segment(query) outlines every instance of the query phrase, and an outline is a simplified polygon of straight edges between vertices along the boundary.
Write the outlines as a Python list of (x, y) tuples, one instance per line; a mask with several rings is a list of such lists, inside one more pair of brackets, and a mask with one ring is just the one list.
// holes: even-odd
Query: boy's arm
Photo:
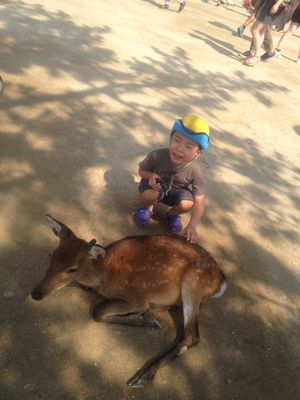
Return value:
[(198, 224), (203, 214), (205, 207), (205, 197), (206, 196), (203, 195), (199, 196), (195, 196), (194, 200), (194, 204), (191, 211), (191, 215), (190, 220), (186, 227), (184, 228), (183, 233), (187, 240), (191, 242), (195, 242), (199, 241), (199, 237), (196, 230)]
[(152, 189), (159, 191), (161, 190), (161, 187), (159, 183), (156, 182), (160, 179), (160, 175), (157, 174), (152, 172), (153, 171), (147, 171), (140, 168), (139, 167), (139, 171), (138, 171), (140, 176), (145, 179), (148, 180), (148, 184), (152, 187)]

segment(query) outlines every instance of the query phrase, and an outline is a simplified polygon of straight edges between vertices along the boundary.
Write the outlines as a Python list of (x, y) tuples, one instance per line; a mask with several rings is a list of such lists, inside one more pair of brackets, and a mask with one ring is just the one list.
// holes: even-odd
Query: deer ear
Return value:
[(55, 219), (49, 215), (46, 215), (47, 220), (50, 227), (54, 234), (59, 237), (67, 237), (71, 234), (71, 230), (65, 225), (59, 221)]
[(102, 247), (98, 245), (94, 245), (90, 248), (89, 253), (90, 257), (94, 259), (99, 260), (104, 259), (106, 255), (106, 250)]
[(93, 239), (85, 245), (85, 249), (88, 251), (90, 250), (92, 246), (96, 245), (96, 239)]

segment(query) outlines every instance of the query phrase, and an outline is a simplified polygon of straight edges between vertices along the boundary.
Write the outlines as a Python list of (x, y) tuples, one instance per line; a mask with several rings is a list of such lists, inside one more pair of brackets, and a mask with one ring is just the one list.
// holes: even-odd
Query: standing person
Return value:
[[(153, 208), (158, 201), (171, 207), (167, 213), (166, 220), (168, 229), (171, 233), (178, 234), (182, 232), (188, 241), (195, 242), (199, 240), (196, 228), (204, 211), (204, 200), (203, 173), (201, 165), (199, 161), (202, 151), (207, 151), (209, 144), (209, 128), (206, 121), (201, 117), (192, 115), (188, 115), (182, 119), (177, 119), (172, 127), (169, 147), (151, 151), (143, 161), (139, 163), (139, 173), (141, 177), (139, 188), (139, 196), (140, 206), (134, 214), (134, 221), (136, 225), (142, 228), (148, 228), (153, 212)], [(191, 212), (190, 220), (184, 230), (181, 221), (181, 214)]]
[(261, 47), (268, 25), (272, 26), (276, 25), (278, 18), (284, 10), (286, 6), (282, 6), (282, 2), (290, 1), (288, 0), (263, 0), (263, 1), (256, 14), (256, 20), (251, 29), (252, 36), (254, 49), (252, 55), (244, 60), (243, 63), (248, 66), (254, 66), (260, 59)]
[[(186, 4), (185, 0), (178, 0), (179, 2), (179, 7), (178, 12), (181, 12), (185, 6)], [(163, 6), (162, 4), (162, 8), (167, 9), (169, 9), (170, 4), (170, 0), (165, 0)]]
[[(291, 22), (287, 31), (283, 33), (274, 51), (268, 51), (261, 56), (262, 61), (266, 61), (270, 58), (275, 56), (278, 57), (281, 55), (281, 50), (282, 46), (290, 36), (294, 34), (299, 27), (300, 25), (300, 2), (299, 2), (297, 7), (294, 11), (291, 17)], [(298, 58), (296, 61), (299, 65), (300, 63), (300, 49), (299, 52)]]

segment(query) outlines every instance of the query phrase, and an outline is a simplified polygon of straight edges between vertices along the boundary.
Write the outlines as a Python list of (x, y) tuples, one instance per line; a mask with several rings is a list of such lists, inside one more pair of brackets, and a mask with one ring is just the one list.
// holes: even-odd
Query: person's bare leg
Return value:
[(244, 32), (247, 26), (255, 21), (255, 13), (251, 13), (241, 26), (240, 25), (237, 29), (238, 36), (243, 37)]
[(154, 204), (157, 202), (159, 196), (159, 192), (154, 190), (148, 189), (143, 192), (139, 194), (139, 197), (140, 203), (144, 208), (148, 208), (151, 212), (153, 209)]
[(267, 29), (267, 24), (264, 23), (259, 21), (256, 21), (251, 29), (253, 39), (254, 43), (254, 57), (260, 57), (261, 51), (261, 46), (263, 42), (265, 33)]
[(282, 45), (291, 35), (295, 33), (300, 24), (292, 22), (291, 22), (289, 27), (287, 31), (283, 33), (283, 34), (280, 39), (277, 45), (276, 50), (281, 50), (282, 46)]
[(255, 13), (252, 14), (251, 13), (245, 21), (243, 25), (246, 29), (247, 26), (255, 21)]
[(251, 29), (253, 44), (253, 55), (245, 60), (244, 59), (244, 64), (251, 66), (255, 64), (260, 59), (261, 47), (267, 27), (267, 24), (257, 20), (253, 25)]
[(169, 210), (168, 214), (172, 214), (179, 215), (189, 212), (192, 208), (194, 203), (190, 200), (182, 200), (178, 205), (174, 206)]

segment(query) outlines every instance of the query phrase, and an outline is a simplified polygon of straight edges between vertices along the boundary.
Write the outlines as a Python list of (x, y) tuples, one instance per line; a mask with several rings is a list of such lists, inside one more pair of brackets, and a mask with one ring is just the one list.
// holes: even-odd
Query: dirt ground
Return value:
[[(0, 2), (0, 72), (6, 85), (0, 97), (1, 202), (0, 213), (0, 288), (1, 320), (0, 330), (1, 400), (196, 399), (211, 400), (291, 400), (300, 398), (299, 299), (299, 203), (300, 66), (295, 63), (299, 47), (299, 32), (287, 42), (283, 56), (250, 68), (240, 64), (238, 53), (248, 49), (250, 41), (249, 29), (243, 39), (233, 34), (248, 14), (241, 5), (216, 7), (215, 1), (189, 0), (181, 15), (177, 13), (178, 3), (173, 0), (169, 11), (159, 9), (159, 0), (104, 1), (54, 0), (47, 2), (11, 0)], [(136, 206), (137, 164), (151, 149), (166, 146), (173, 120), (187, 113), (199, 113), (207, 118), (211, 127), (211, 147), (202, 159), (206, 175), (207, 208), (199, 229), (201, 244), (217, 259), (228, 279), (229, 287), (223, 298), (210, 301), (200, 312), (200, 344), (161, 370), (153, 383), (143, 389), (127, 388), (126, 381), (145, 361), (167, 347), (175, 337), (175, 326), (170, 314), (161, 312), (158, 317), (164, 326), (161, 330), (97, 324), (90, 317), (91, 297), (75, 286), (64, 288), (40, 302), (34, 302), (29, 295), (48, 267), (49, 253), (57, 243), (44, 217), (47, 212), (70, 226), (79, 236), (106, 244), (127, 235), (142, 234), (132, 221), (132, 212)], [(158, 220), (151, 225), (150, 233), (164, 232), (164, 226)], [(273, 31), (274, 43), (281, 34)]]

